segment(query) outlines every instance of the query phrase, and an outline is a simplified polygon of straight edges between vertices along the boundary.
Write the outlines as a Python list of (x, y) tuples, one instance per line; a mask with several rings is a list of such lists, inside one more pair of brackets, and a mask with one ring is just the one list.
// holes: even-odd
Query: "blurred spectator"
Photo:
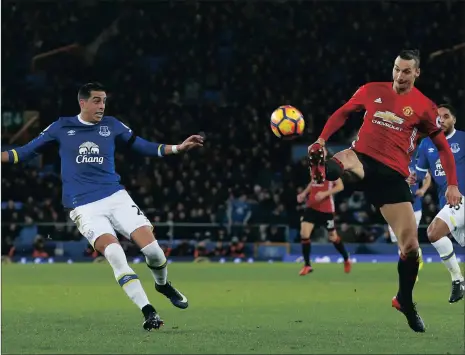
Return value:
[(240, 240), (236, 237), (233, 237), (229, 248), (229, 255), (230, 257), (239, 258), (244, 258), (245, 256), (245, 248), (243, 243), (239, 241)]
[(222, 241), (217, 241), (216, 245), (212, 253), (212, 256), (221, 257), (226, 256), (227, 254), (227, 250), (224, 246)]
[(47, 258), (49, 255), (45, 249), (45, 243), (44, 239), (41, 235), (37, 235), (34, 240), (32, 257), (35, 258)]

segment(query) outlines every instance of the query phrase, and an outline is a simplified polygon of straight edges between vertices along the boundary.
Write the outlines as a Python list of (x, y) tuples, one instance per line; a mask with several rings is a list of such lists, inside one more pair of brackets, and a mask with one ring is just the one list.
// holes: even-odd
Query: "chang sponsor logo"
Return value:
[(444, 176), (446, 175), (444, 170), (443, 169), (440, 159), (438, 159), (435, 164), (435, 168), (434, 173), (435, 176)]
[(76, 162), (77, 164), (88, 163), (94, 163), (103, 164), (104, 157), (98, 156), (100, 154), (100, 150), (98, 145), (92, 142), (85, 142), (80, 145), (78, 150), (79, 154), (76, 158)]

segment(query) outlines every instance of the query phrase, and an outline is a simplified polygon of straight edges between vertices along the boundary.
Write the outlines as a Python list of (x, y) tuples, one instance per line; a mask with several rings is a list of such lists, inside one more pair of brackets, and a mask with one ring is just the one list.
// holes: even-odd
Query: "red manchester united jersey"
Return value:
[(336, 182), (326, 180), (322, 183), (318, 184), (312, 181), (311, 184), (311, 188), (310, 193), (307, 198), (306, 206), (315, 210), (326, 213), (335, 213), (335, 207), (334, 203), (333, 194), (327, 197), (320, 201), (316, 201), (316, 194), (319, 192), (324, 192), (329, 190), (333, 188)]
[(351, 111), (365, 109), (364, 120), (356, 139), (352, 144), (354, 150), (367, 155), (406, 176), (409, 175), (409, 164), (411, 155), (415, 149), (420, 134), (428, 136), (439, 130), (437, 119), (438, 117), (437, 106), (417, 89), (413, 88), (409, 93), (400, 95), (393, 90), (391, 82), (373, 82), (362, 86), (344, 106)]

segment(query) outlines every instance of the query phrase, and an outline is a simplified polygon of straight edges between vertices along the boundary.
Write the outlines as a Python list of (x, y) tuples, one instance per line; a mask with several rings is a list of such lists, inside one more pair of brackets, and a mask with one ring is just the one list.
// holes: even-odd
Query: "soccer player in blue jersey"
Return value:
[[(420, 188), (420, 181), (415, 181), (410, 187), (413, 199), (413, 208), (417, 227), (417, 229), (419, 225), (422, 217), (422, 201), (424, 196), (426, 192), (429, 188), (431, 184), (431, 176), (427, 173), (424, 178)], [(397, 243), (397, 238), (391, 226), (388, 225), (388, 227), (390, 238), (393, 243)], [(409, 165), (409, 169), (411, 173), (415, 173), (416, 167), (416, 158), (413, 158)], [(421, 249), (419, 249), (419, 270), (423, 269), (423, 261), (422, 256)], [(399, 251), (400, 254), (400, 248)]]
[(70, 217), (76, 225), (80, 232), (96, 250), (103, 254), (112, 268), (116, 280), (130, 298), (141, 310), (144, 316), (143, 328), (147, 330), (157, 329), (164, 324), (154, 307), (150, 303), (137, 275), (127, 262), (126, 256), (116, 237), (116, 231), (135, 242), (145, 256), (147, 265), (154, 277), (156, 290), (168, 298), (174, 306), (183, 309), (188, 307), (187, 298), (167, 281), (167, 261), (163, 252), (154, 236), (152, 224), (135, 203), (120, 183), (120, 177), (115, 171), (115, 142), (120, 141), (136, 152), (145, 156), (162, 157), (187, 151), (191, 149), (203, 146), (203, 138), (197, 135), (191, 136), (179, 145), (170, 145), (149, 142), (135, 135), (132, 130), (114, 117), (104, 115), (107, 96), (105, 88), (100, 83), (88, 83), (81, 87), (78, 93), (78, 100), (81, 111), (77, 116), (61, 117), (44, 130), (39, 136), (24, 146), (7, 151), (2, 152), (1, 158), (2, 162), (17, 163), (34, 157), (42, 146), (54, 141), (58, 143), (62, 166), (61, 171), (63, 185), (62, 198), (64, 207), (70, 210)]
[[(447, 205), (445, 194), (447, 187), (446, 175), (441, 164), (438, 152), (435, 146), (429, 138), (425, 138), (420, 144), (417, 165), (417, 175), (420, 179), (429, 171), (433, 179), (437, 186), (441, 210), (429, 226), (427, 232), (429, 240), (438, 252), (451, 275), (452, 281), (452, 287), (449, 302), (453, 303), (458, 301), (464, 297), (465, 287), (464, 278), (454, 252), (453, 245), (448, 236), (450, 233), (462, 247), (465, 247), (465, 237), (464, 220), (465, 216), (464, 199), (463, 195), (460, 205), (453, 207)], [(438, 122), (445, 134), (456, 162), (457, 175), (460, 192), (463, 194), (465, 190), (465, 132), (456, 130), (455, 128), (456, 118), (456, 112), (452, 106), (447, 104), (443, 104), (438, 106), (439, 117)]]

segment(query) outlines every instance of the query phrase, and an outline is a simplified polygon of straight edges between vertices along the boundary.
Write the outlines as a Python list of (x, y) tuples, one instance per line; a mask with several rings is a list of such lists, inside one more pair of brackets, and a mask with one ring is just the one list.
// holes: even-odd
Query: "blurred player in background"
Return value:
[(297, 202), (302, 203), (306, 200), (306, 205), (301, 221), (301, 237), (302, 253), (305, 263), (299, 274), (303, 276), (313, 271), (310, 261), (311, 246), (311, 242), (310, 238), (315, 226), (322, 226), (327, 230), (329, 239), (333, 244), (336, 249), (342, 256), (344, 260), (344, 271), (348, 274), (351, 270), (351, 265), (348, 254), (342, 241), (335, 229), (334, 215), (335, 211), (334, 195), (343, 190), (344, 186), (342, 180), (339, 179), (334, 182), (330, 181), (325, 181), (321, 183), (316, 183), (312, 179), (303, 192), (297, 195)]
[[(465, 215), (464, 200), (463, 195), (460, 204), (450, 206), (444, 195), (447, 188), (447, 179), (445, 170), (443, 168), (442, 162), (439, 158), (439, 153), (431, 139), (427, 138), (421, 142), (419, 149), (419, 158), (417, 162), (417, 175), (420, 179), (429, 172), (437, 186), (441, 211), (437, 215), (428, 228), (427, 232), (429, 240), (436, 249), (451, 275), (452, 281), (452, 286), (449, 300), (450, 304), (456, 302), (464, 298), (465, 286), (464, 278), (454, 251), (453, 244), (448, 236), (450, 233), (462, 247), (465, 247), (465, 238), (464, 221)], [(447, 140), (456, 162), (459, 187), (461, 192), (465, 192), (465, 132), (456, 130), (455, 128), (456, 118), (456, 110), (450, 105), (446, 104), (438, 105), (439, 123), (446, 136)]]
[[(418, 233), (412, 203), (412, 195), (406, 179), (410, 174), (408, 168), (411, 155), (415, 149), (419, 132), (429, 136), (437, 148), (447, 179), (446, 200), (453, 206), (458, 206), (461, 196), (458, 185), (454, 158), (445, 136), (436, 124), (438, 112), (435, 104), (414, 87), (415, 80), (420, 76), (420, 59), (418, 50), (402, 50), (395, 60), (393, 68), (393, 82), (374, 82), (366, 84), (359, 88), (349, 101), (340, 108), (330, 117), (317, 141), (308, 148), (312, 179), (320, 183), (326, 180), (334, 181), (345, 175), (344, 183), (351, 180), (361, 181), (368, 199), (381, 213), (396, 235), (401, 253), (398, 262), (399, 287), (397, 295), (392, 299), (392, 306), (404, 314), (411, 329), (417, 332), (425, 332), (425, 326), (413, 301), (413, 290), (419, 267), (419, 252)], [(365, 110), (363, 123), (351, 148), (338, 153), (326, 162), (323, 147), (330, 137), (343, 126), (350, 112)]]
[(161, 157), (186, 151), (203, 145), (203, 139), (199, 136), (191, 136), (179, 145), (168, 145), (149, 142), (135, 135), (132, 130), (114, 117), (104, 115), (107, 97), (105, 88), (98, 83), (88, 83), (80, 88), (78, 95), (80, 114), (70, 117), (61, 117), (44, 130), (39, 136), (24, 146), (3, 152), (0, 161), (15, 163), (27, 160), (37, 155), (42, 147), (51, 142), (58, 142), (61, 161), (61, 173), (63, 185), (62, 198), (64, 207), (70, 210), (70, 217), (95, 250), (105, 256), (113, 270), (115, 278), (128, 296), (141, 310), (144, 316), (143, 328), (147, 330), (157, 329), (164, 324), (155, 309), (150, 303), (137, 275), (127, 262), (126, 256), (116, 236), (116, 230), (125, 237), (133, 240), (145, 256), (147, 265), (154, 277), (156, 290), (168, 298), (174, 306), (183, 309), (188, 307), (188, 300), (167, 281), (167, 259), (154, 236), (152, 224), (135, 203), (120, 183), (120, 177), (115, 171), (115, 144), (118, 140), (134, 151), (145, 156)]
[[(431, 178), (429, 174), (426, 174), (420, 189), (420, 182), (415, 179), (410, 188), (413, 198), (413, 208), (417, 227), (417, 229), (421, 221), (422, 215), (422, 201), (425, 194), (431, 185)], [(393, 243), (397, 243), (397, 238), (394, 232), (390, 226), (388, 227), (390, 238)], [(416, 166), (416, 159), (412, 159), (409, 166), (409, 170), (411, 174), (415, 172)], [(424, 264), (422, 256), (421, 248), (419, 248), (419, 270), (421, 270)], [(399, 253), (400, 255), (400, 248)]]

